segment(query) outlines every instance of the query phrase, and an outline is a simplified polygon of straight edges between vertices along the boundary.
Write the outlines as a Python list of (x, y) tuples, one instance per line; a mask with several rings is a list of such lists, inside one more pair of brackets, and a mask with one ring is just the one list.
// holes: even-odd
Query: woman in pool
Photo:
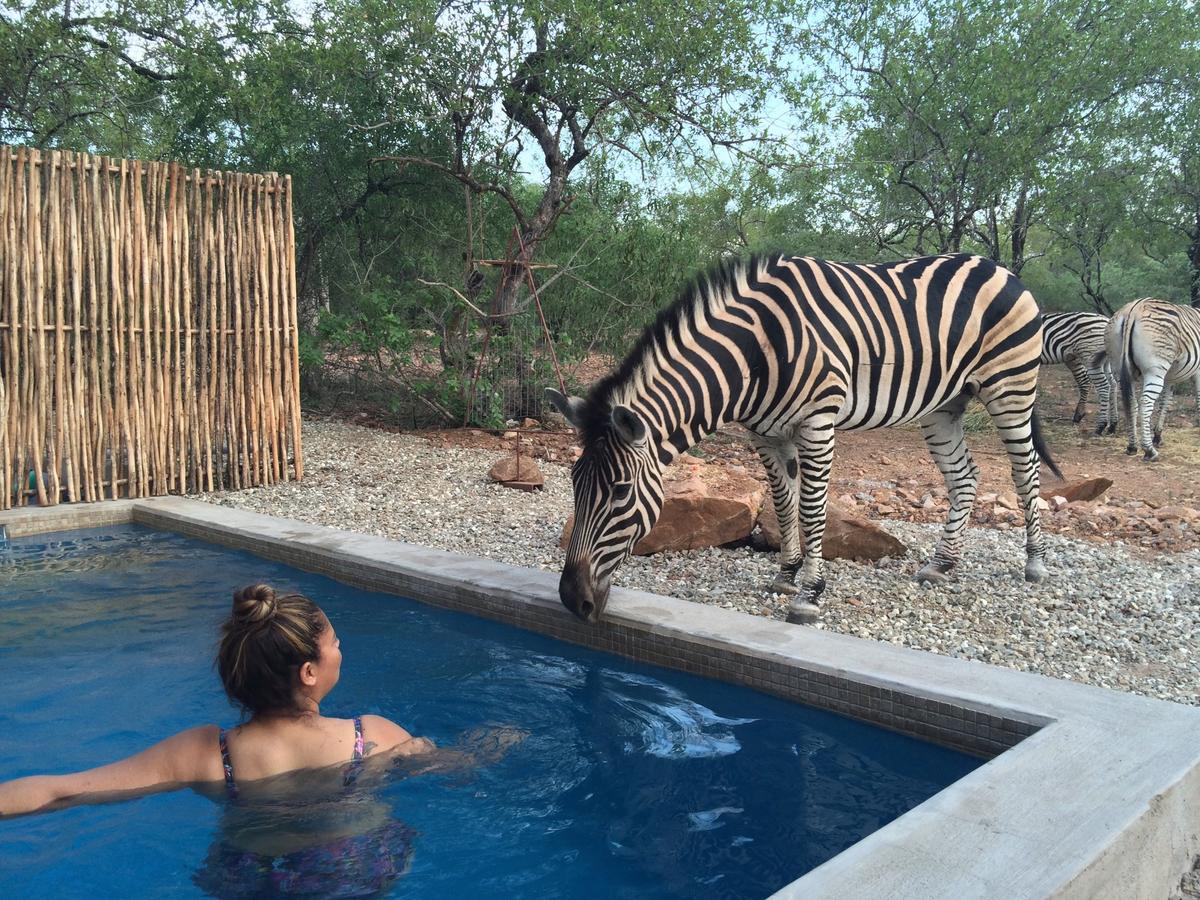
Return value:
[(223, 626), (216, 666), (228, 697), (249, 716), (245, 723), (227, 731), (214, 724), (185, 730), (126, 759), (75, 774), (24, 777), (0, 785), (0, 817), (49, 810), (69, 805), (110, 801), (189, 786), (210, 794), (224, 793), (229, 800), (220, 839), (196, 879), (202, 888), (224, 895), (274, 891), (330, 890), (332, 878), (343, 897), (379, 889), (404, 872), (411, 852), (412, 830), (392, 819), (386, 806), (352, 788), (366, 770), (380, 771), (399, 761), (415, 771), (439, 769), (495, 758), (523, 734), (503, 729), (487, 735), (476, 753), (440, 749), (384, 717), (367, 715), (342, 720), (321, 715), (320, 704), (338, 682), (342, 658), (335, 629), (321, 609), (300, 594), (279, 594), (261, 583), (234, 592), (232, 614)]

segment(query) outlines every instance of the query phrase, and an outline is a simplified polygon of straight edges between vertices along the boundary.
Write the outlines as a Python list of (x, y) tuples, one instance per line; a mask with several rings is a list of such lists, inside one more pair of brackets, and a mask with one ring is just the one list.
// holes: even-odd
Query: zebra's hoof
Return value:
[(1117, 427), (1117, 423), (1113, 422), (1108, 425), (1106, 429), (1106, 433), (1110, 435), (1115, 434)]
[(914, 580), (918, 583), (929, 583), (932, 585), (940, 584), (949, 580), (951, 566), (946, 566), (931, 561), (923, 566), (916, 574)]
[(1154, 447), (1158, 447), (1162, 446), (1163, 440), (1161, 432), (1155, 432), (1153, 435), (1152, 442)]
[(1150, 463), (1157, 461), (1159, 455), (1157, 451), (1152, 448), (1147, 448), (1143, 455), (1143, 462)]
[(1100, 436), (1106, 434), (1107, 427), (1105, 423), (1101, 422), (1095, 429), (1094, 434), (1096, 436)]
[(792, 602), (789, 608), (786, 619), (789, 624), (811, 625), (816, 623), (820, 620), (819, 607), (814, 603), (803, 601)]
[(1137, 454), (1138, 450), (1135, 444), (1127, 444), (1125, 451), (1126, 455), (1132, 456)]
[(1035, 558), (1027, 560), (1024, 576), (1026, 581), (1030, 583), (1039, 583), (1045, 580), (1048, 576), (1048, 572), (1044, 562), (1041, 559)]
[(1074, 414), (1072, 420), (1074, 424), (1077, 424), (1083, 420), (1085, 416), (1085, 412), (1077, 410)]

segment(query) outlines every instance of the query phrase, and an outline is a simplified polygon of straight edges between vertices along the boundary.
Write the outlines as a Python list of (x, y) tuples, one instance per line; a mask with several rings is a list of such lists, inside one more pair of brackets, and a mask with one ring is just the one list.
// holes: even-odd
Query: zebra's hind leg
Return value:
[(963, 532), (972, 510), (976, 496), (980, 470), (971, 457), (966, 444), (962, 418), (966, 403), (965, 399), (928, 416), (921, 423), (923, 436), (932, 457), (945, 479), (950, 501), (950, 510), (943, 534), (932, 556), (916, 574), (917, 582), (937, 582), (945, 580), (960, 558)]
[(1152, 427), (1152, 420), (1156, 403), (1165, 389), (1165, 369), (1160, 368), (1143, 371), (1140, 402), (1137, 410), (1140, 428), (1141, 446), (1145, 462), (1153, 462), (1158, 458), (1158, 452), (1154, 446)]
[(1155, 447), (1163, 446), (1163, 434), (1170, 404), (1173, 398), (1172, 386), (1166, 384), (1158, 402), (1156, 422), (1153, 429), (1152, 442)]
[(1138, 451), (1138, 426), (1141, 416), (1142, 398), (1142, 382), (1134, 381), (1131, 386), (1130, 395), (1125, 413), (1126, 417), (1127, 437), (1126, 455), (1136, 455)]
[(998, 389), (993, 387), (994, 394), (983, 401), (994, 421), (1001, 440), (1010, 459), (1014, 484), (1024, 513), (1026, 528), (1026, 563), (1024, 573), (1027, 582), (1040, 582), (1047, 577), (1044, 545), (1037, 502), (1039, 495), (1039, 459), (1033, 443), (1032, 418), (1032, 392)]

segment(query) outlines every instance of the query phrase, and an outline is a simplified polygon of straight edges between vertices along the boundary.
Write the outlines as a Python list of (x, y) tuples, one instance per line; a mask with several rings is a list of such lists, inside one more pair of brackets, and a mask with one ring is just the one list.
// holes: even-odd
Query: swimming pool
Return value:
[[(248, 555), (135, 525), (12, 539), (0, 558), (0, 614), (5, 624), (0, 673), (7, 690), (0, 708), (0, 777), (71, 770), (118, 758), (192, 723), (236, 721), (211, 666), (216, 629), (233, 588), (259, 579), (296, 588), (318, 600), (336, 624), (345, 656), (341, 683), (325, 703), (326, 714), (379, 713), (444, 744), (480, 723), (512, 724), (531, 734), (502, 761), (465, 781), (443, 777), (394, 779), (382, 790), (396, 817), (417, 831), (410, 873), (392, 889), (396, 896), (625, 897), (764, 897), (981, 765), (972, 757), (748, 690), (575, 647), (504, 625), (354, 588)], [(220, 805), (190, 791), (0, 822), (0, 896), (198, 896), (192, 878), (218, 833)]]

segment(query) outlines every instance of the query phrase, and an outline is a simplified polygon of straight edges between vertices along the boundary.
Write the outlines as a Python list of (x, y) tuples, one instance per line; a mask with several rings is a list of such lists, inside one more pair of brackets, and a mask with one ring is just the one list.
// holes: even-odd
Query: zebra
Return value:
[(1090, 386), (1094, 386), (1100, 410), (1096, 434), (1115, 430), (1115, 380), (1104, 359), (1105, 333), (1109, 318), (1101, 314), (1085, 312), (1044, 312), (1043, 317), (1043, 347), (1040, 359), (1041, 364), (1066, 364), (1078, 386), (1079, 398), (1072, 421), (1078, 424), (1085, 416)]
[[(1192, 378), (1200, 417), (1200, 310), (1152, 298), (1142, 298), (1125, 305), (1114, 314), (1106, 332), (1106, 351), (1109, 361), (1115, 361), (1118, 370), (1122, 410), (1127, 420), (1128, 438), (1126, 453), (1132, 456), (1138, 452), (1139, 424), (1142, 450), (1146, 462), (1156, 461), (1174, 385)], [(1159, 408), (1157, 420), (1152, 430), (1151, 426), (1156, 400)], [(1141, 383), (1140, 395), (1134, 391), (1134, 382)]]
[(959, 559), (962, 532), (974, 502), (980, 470), (965, 445), (962, 415), (971, 397), (977, 397), (991, 414), (1009, 456), (1026, 523), (1026, 579), (1034, 583), (1047, 577), (1038, 508), (1039, 456), (1058, 474), (1041, 438), (1034, 405), (1042, 344), (1041, 316), (1035, 300), (1012, 273), (983, 257), (953, 254), (871, 265), (778, 255), (722, 264), (696, 280), (647, 330), (616, 370), (594, 386), (586, 400), (548, 390), (548, 399), (581, 434), (582, 453), (572, 468), (575, 519), (560, 580), (560, 600), (578, 618), (595, 623), (603, 612), (614, 572), (656, 521), (663, 505), (663, 468), (706, 435), (731, 421), (745, 425), (765, 467), (781, 529), (780, 571), (769, 589), (791, 595), (788, 622), (812, 623), (818, 618), (817, 599), (823, 590), (822, 545), (835, 430), (864, 430), (916, 421), (947, 484), (951, 505), (945, 530), (934, 554), (917, 574), (918, 581), (943, 581)]

